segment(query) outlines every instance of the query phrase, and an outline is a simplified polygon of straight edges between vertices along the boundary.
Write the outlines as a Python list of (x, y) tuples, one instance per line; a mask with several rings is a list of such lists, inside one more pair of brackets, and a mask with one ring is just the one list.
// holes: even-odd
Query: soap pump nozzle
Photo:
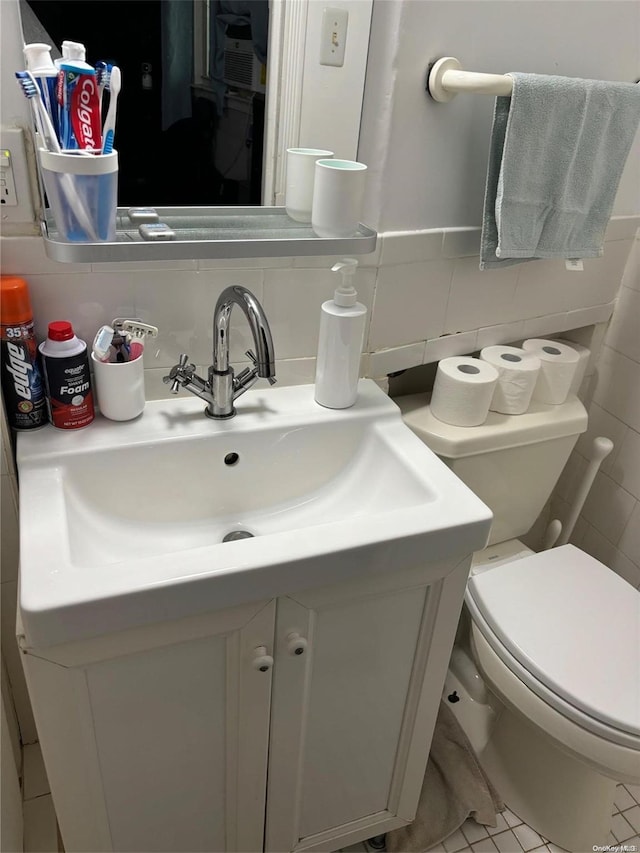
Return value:
[(355, 306), (357, 299), (357, 293), (353, 284), (353, 278), (355, 274), (358, 262), (355, 258), (345, 258), (335, 264), (331, 269), (332, 272), (339, 272), (342, 278), (340, 286), (335, 290), (334, 297), (335, 304), (344, 307)]

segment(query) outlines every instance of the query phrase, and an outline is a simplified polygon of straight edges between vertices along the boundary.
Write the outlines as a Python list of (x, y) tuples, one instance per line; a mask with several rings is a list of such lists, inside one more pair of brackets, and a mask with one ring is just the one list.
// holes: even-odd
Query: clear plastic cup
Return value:
[(55, 221), (59, 239), (65, 242), (113, 242), (116, 235), (118, 160), (117, 151), (109, 154), (56, 153), (40, 149), (39, 156), (42, 175), (49, 205)]

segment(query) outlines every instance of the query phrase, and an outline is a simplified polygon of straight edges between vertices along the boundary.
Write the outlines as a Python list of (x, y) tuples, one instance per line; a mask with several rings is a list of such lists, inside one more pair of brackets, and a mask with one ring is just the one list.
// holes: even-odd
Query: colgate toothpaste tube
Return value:
[(58, 101), (62, 104), (61, 139), (62, 147), (68, 149), (93, 149), (100, 151), (102, 146), (100, 116), (100, 99), (95, 69), (86, 63), (78, 61), (61, 63), (58, 81)]

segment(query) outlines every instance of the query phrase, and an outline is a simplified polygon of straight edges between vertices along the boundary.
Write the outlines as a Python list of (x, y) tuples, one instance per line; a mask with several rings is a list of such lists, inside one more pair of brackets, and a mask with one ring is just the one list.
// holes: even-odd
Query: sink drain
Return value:
[(254, 535), (248, 531), (244, 530), (235, 530), (230, 532), (223, 537), (222, 542), (227, 542), (240, 540), (254, 537)]

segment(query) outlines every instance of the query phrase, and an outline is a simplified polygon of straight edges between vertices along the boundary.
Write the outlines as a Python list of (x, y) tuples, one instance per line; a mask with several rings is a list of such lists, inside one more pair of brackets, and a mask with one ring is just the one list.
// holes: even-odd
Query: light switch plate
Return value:
[(344, 62), (349, 13), (347, 10), (335, 7), (326, 7), (323, 12), (321, 32), (320, 57), (320, 65), (343, 66)]

